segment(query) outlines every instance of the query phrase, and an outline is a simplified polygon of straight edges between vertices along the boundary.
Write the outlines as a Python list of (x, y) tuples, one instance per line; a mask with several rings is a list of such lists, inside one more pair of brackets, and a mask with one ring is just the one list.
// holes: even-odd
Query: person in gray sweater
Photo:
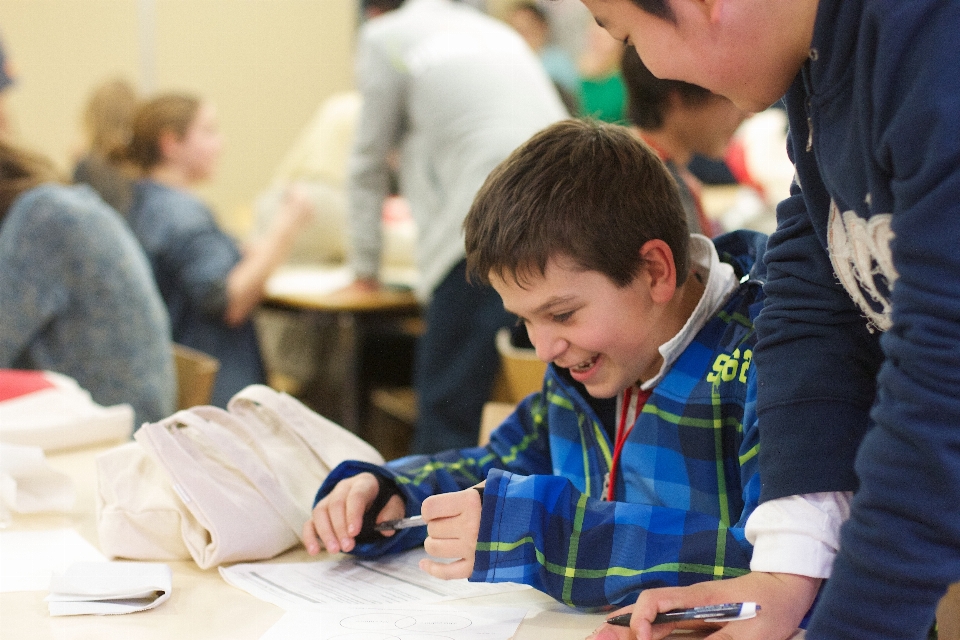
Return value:
[(135, 412), (135, 426), (162, 419), (175, 411), (176, 387), (168, 316), (143, 251), (120, 215), (87, 186), (68, 186), (56, 183), (58, 177), (47, 159), (0, 141), (0, 368), (51, 370), (72, 377), (101, 405), (130, 404)]
[(425, 306), (426, 329), (417, 346), (413, 379), (418, 397), (418, 420), (411, 449), (423, 453), (475, 445), (483, 403), (488, 399), (498, 366), (495, 332), (512, 321), (494, 290), (466, 282), (462, 224), (477, 191), (491, 170), (537, 131), (568, 116), (558, 94), (535, 54), (513, 29), (465, 4), (446, 0), (365, 0), (363, 6), (367, 21), (360, 31), (356, 73), (363, 104), (349, 166), (351, 264), (357, 278), (352, 287), (365, 291), (377, 288), (381, 248), (381, 209), (390, 191), (391, 158), (397, 153), (400, 192), (408, 199), (418, 231), (416, 257), (419, 279), (414, 291)]

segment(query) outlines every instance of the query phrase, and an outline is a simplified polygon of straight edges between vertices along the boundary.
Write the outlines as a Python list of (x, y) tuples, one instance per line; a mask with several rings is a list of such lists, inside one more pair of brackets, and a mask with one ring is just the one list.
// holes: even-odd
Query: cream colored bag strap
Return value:
[(204, 419), (206, 423), (199, 426), (213, 445), (218, 447), (222, 456), (251, 484), (276, 511), (298, 537), (302, 531), (303, 519), (301, 511), (293, 502), (264, 460), (266, 456), (256, 450), (266, 443), (261, 443), (242, 420), (228, 412), (213, 406), (194, 407), (191, 412)]
[(309, 409), (293, 397), (262, 385), (251, 385), (236, 394), (231, 400), (228, 408), (238, 401), (252, 401), (279, 417), (281, 422), (308, 445), (321, 460), (331, 469), (346, 460), (359, 460), (377, 464), (384, 464), (384, 459), (376, 449), (361, 438), (326, 418)]
[[(186, 484), (190, 475), (179, 473), (168, 458), (172, 445), (195, 464), (205, 468), (215, 466), (242, 477), (276, 512), (286, 525), (299, 535), (303, 524), (301, 514), (259, 458), (241, 439), (250, 439), (241, 422), (224, 410), (214, 407), (197, 407), (174, 414), (170, 419), (154, 425), (144, 425), (151, 427), (145, 435), (149, 436), (149, 445), (174, 480), (174, 488), (191, 496), (194, 488)], [(202, 507), (197, 500), (191, 500), (185, 505), (209, 529), (211, 524), (206, 514), (198, 513)], [(184, 429), (192, 430), (189, 436)], [(229, 429), (222, 423), (230, 423)], [(177, 422), (185, 426), (178, 428)]]

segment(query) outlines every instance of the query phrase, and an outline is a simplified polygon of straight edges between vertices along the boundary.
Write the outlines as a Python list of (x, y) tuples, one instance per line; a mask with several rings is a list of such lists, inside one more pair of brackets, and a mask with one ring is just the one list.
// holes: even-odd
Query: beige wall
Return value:
[(104, 80), (121, 74), (147, 89), (191, 91), (216, 102), (226, 143), (218, 174), (201, 192), (229, 229), (240, 230), (247, 224), (242, 212), (266, 185), (277, 163), (320, 103), (329, 95), (352, 87), (352, 56), (357, 12), (355, 0), (0, 0), (0, 33), (19, 80), (11, 91), (9, 105), (19, 140), (55, 159), (66, 170), (81, 141), (80, 112), (91, 89)]

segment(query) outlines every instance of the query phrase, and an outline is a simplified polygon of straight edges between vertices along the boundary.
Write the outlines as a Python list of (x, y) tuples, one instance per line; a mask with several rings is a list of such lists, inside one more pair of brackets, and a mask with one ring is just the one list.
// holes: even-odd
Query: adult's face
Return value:
[(753, 112), (763, 110), (783, 96), (807, 57), (812, 36), (817, 0), (667, 0), (676, 20), (672, 21), (649, 14), (630, 0), (582, 0), (599, 24), (615, 38), (633, 45), (648, 68), (657, 77), (684, 81), (701, 86), (728, 98), (744, 111)]

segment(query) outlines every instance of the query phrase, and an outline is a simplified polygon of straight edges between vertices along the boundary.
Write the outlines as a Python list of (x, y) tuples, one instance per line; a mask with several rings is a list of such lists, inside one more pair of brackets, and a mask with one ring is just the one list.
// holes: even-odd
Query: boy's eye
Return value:
[(572, 316), (574, 312), (572, 310), (568, 312), (555, 314), (552, 315), (552, 319), (554, 322), (561, 323), (568, 321)]

